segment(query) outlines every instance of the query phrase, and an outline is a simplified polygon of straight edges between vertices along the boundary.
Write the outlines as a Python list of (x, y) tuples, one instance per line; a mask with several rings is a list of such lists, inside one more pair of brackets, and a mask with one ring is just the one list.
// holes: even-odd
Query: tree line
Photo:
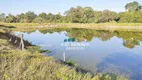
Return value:
[(142, 5), (141, 5), (137, 2), (136, 1), (126, 4), (125, 9), (127, 11), (123, 12), (117, 13), (113, 11), (108, 10), (100, 11), (96, 11), (94, 10), (90, 7), (80, 7), (82, 6), (73, 7), (69, 10), (65, 11), (64, 15), (59, 14), (61, 13), (56, 14), (48, 13), (48, 14), (43, 12), (43, 13), (38, 14), (38, 15), (31, 11), (25, 12), (27, 13), (22, 13), (15, 16), (11, 14), (8, 14), (7, 16), (3, 13), (0, 14), (0, 22), (15, 23), (98, 23), (111, 22), (113, 21), (121, 23), (142, 23)]

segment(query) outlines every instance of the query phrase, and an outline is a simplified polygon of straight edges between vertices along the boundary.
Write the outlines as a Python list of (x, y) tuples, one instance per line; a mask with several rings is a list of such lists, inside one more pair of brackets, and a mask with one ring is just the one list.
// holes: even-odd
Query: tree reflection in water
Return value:
[(73, 29), (63, 28), (53, 28), (55, 29), (51, 28), (53, 29), (45, 29), (47, 30), (43, 29), (39, 30), (40, 32), (44, 34), (48, 33), (52, 34), (54, 32), (61, 32), (66, 31), (67, 33), (66, 35), (69, 37), (74, 38), (79, 42), (83, 41), (87, 41), (88, 42), (92, 40), (93, 38), (97, 38), (103, 41), (107, 41), (111, 39), (111, 38), (115, 36), (119, 38), (122, 38), (123, 39), (123, 43), (122, 43), (124, 47), (131, 48), (131, 49), (139, 45), (140, 45), (140, 41), (142, 41), (142, 32), (138, 32), (124, 31), (108, 31), (100, 30), (86, 29), (72, 28)]

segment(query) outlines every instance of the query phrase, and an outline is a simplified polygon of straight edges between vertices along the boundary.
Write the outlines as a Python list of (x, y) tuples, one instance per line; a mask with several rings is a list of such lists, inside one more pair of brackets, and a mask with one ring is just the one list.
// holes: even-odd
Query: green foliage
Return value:
[(117, 12), (107, 10), (101, 11), (95, 11), (90, 7), (83, 7), (79, 6), (70, 8), (69, 10), (65, 11), (64, 15), (59, 14), (61, 13), (56, 14), (48, 13), (48, 14), (43, 12), (38, 15), (37, 15), (33, 12), (29, 11), (25, 13), (17, 14), (19, 15), (14, 16), (10, 14), (9, 15), (5, 17), (5, 15), (4, 13), (0, 14), (0, 22), (4, 22), (13, 23), (17, 22), (20, 23), (33, 23), (31, 22), (36, 23), (105, 23), (110, 22), (114, 21), (112, 22), (127, 23), (142, 23), (142, 6), (137, 2), (136, 1), (126, 4), (125, 8), (126, 10), (125, 12), (115, 13)]
[(52, 13), (48, 13), (50, 14), (47, 14), (47, 22), (51, 23), (54, 22), (55, 22), (55, 17)]
[(5, 20), (5, 15), (6, 14), (2, 13), (0, 15), (0, 22), (4, 22)]
[(45, 50), (46, 53), (50, 53), (52, 51), (48, 50)]
[(69, 22), (80, 23), (83, 21), (81, 20), (83, 16), (83, 8), (79, 6), (76, 8), (72, 8), (69, 10), (65, 12), (65, 14), (67, 17)]
[(95, 22), (98, 23), (106, 22), (115, 21), (117, 17), (117, 13), (112, 11), (106, 10), (102, 11), (96, 11), (95, 14)]
[(44, 20), (48, 19), (47, 18), (47, 14), (43, 12), (43, 13), (40, 14), (36, 17), (39, 17), (43, 19)]
[(8, 14), (8, 15), (5, 20), (6, 22), (11, 23), (16, 22), (16, 20), (15, 16), (11, 15), (13, 14)]
[(47, 19), (47, 14), (43, 12), (44, 13), (39, 14), (33, 21), (35, 23), (45, 23)]
[(124, 23), (142, 23), (142, 11), (136, 11), (138, 12), (132, 11), (131, 12), (127, 12), (119, 13), (118, 16), (119, 21), (117, 22)]
[(126, 11), (127, 12), (122, 12), (118, 14), (118, 22), (123, 23), (142, 23), (142, 6), (137, 2), (136, 1), (126, 4), (125, 9), (129, 11), (128, 12)]
[(136, 11), (141, 10), (141, 7), (137, 1), (136, 1), (126, 4), (125, 9), (131, 12), (132, 11)]
[(70, 66), (76, 66), (78, 65), (71, 60), (67, 60), (66, 62), (65, 60), (65, 64), (69, 65)]
[(40, 17), (37, 17), (31, 22), (36, 23), (42, 23), (43, 21), (44, 20)]
[(25, 17), (24, 19), (25, 15), (26, 14), (22, 13), (16, 16), (16, 22), (20, 23), (24, 23)]
[(75, 7), (77, 8), (72, 8), (69, 10), (65, 12), (66, 17), (68, 18), (69, 22), (76, 23), (89, 23), (93, 22), (94, 18), (94, 10), (90, 7), (84, 7), (84, 8), (80, 6)]
[(39, 52), (43, 53), (47, 53), (47, 54), (51, 52), (50, 50), (42, 50)]
[(36, 14), (34, 12), (28, 11), (30, 12), (25, 13), (24, 19), (25, 21), (24, 22), (30, 23), (36, 18)]

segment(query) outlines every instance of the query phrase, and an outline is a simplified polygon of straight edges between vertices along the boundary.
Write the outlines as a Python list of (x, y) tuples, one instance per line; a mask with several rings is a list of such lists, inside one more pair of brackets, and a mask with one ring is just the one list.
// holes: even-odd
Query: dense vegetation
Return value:
[(29, 12), (19, 14), (15, 16), (11, 14), (8, 14), (7, 16), (3, 13), (0, 14), (0, 22), (15, 23), (33, 23), (31, 22), (36, 23), (99, 23), (110, 22), (114, 21), (120, 23), (142, 23), (142, 6), (137, 2), (136, 1), (126, 4), (125, 8), (126, 10), (125, 12), (115, 13), (117, 12), (107, 10), (101, 11), (97, 11), (93, 10), (91, 7), (82, 7), (80, 6), (76, 7), (72, 7), (70, 10), (66, 11), (65, 11), (64, 15), (59, 14), (61, 13), (56, 14), (48, 13), (49, 14), (42, 12), (44, 13), (38, 14), (38, 15), (33, 12), (29, 11)]

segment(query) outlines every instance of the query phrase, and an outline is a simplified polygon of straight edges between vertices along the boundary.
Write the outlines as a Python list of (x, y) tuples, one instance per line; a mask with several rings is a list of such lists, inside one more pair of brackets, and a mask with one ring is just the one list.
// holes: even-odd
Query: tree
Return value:
[(123, 23), (142, 23), (142, 11), (138, 11), (134, 12), (136, 11), (133, 11), (129, 12), (123, 12), (118, 14), (118, 22)]
[(34, 12), (28, 11), (30, 12), (25, 13), (24, 19), (26, 20), (24, 22), (30, 23), (36, 18), (36, 14)]
[(90, 7), (84, 7), (84, 8), (80, 6), (76, 6), (78, 7), (72, 8), (69, 10), (65, 12), (65, 14), (69, 22), (78, 23), (90, 23), (94, 21), (94, 10)]
[(102, 11), (95, 11), (90, 7), (83, 7), (79, 6), (70, 8), (69, 10), (65, 11), (64, 15), (59, 14), (61, 13), (56, 14), (48, 13), (48, 14), (43, 12), (38, 15), (37, 15), (33, 12), (29, 11), (29, 12), (19, 14), (15, 16), (14, 16), (10, 14), (9, 14), (6, 18), (4, 13), (0, 14), (0, 22), (10, 22), (27, 23), (32, 23), (30, 22), (39, 23), (56, 23), (54, 22), (59, 23), (102, 23), (114, 21), (121, 23), (142, 23), (142, 5), (141, 5), (137, 2), (136, 1), (126, 4), (125, 8), (127, 11), (119, 13), (117, 13), (113, 11), (106, 10)]
[(138, 11), (135, 13), (135, 22), (140, 23), (142, 23), (142, 10)]
[(68, 22), (78, 23), (82, 23), (83, 22), (83, 18), (84, 14), (83, 15), (84, 11), (84, 8), (80, 6), (75, 7), (77, 8), (73, 8), (73, 7), (69, 10), (65, 12), (65, 14), (68, 20)]
[(55, 17), (52, 13), (48, 13), (50, 14), (47, 14), (47, 22), (55, 22)]
[(138, 2), (135, 1), (127, 4), (126, 3), (125, 9), (131, 12), (132, 11), (136, 11), (141, 10), (141, 7)]
[(8, 14), (8, 16), (6, 18), (6, 22), (11, 23), (16, 22), (16, 20), (15, 16), (11, 15), (13, 14)]
[(66, 16), (61, 16), (60, 21), (62, 23), (69, 23), (70, 22)]
[(44, 13), (42, 13), (37, 16), (38, 18), (36, 19), (41, 19), (39, 20), (43, 23), (47, 22), (47, 14), (43, 12)]
[(117, 13), (112, 11), (106, 10), (104, 10), (103, 13), (103, 21), (106, 22), (114, 21), (116, 19)]
[(6, 14), (2, 13), (0, 15), (0, 22), (4, 22), (5, 20), (5, 15)]
[(117, 13), (112, 11), (106, 10), (102, 11), (95, 11), (94, 16), (95, 14), (95, 22), (99, 23), (102, 22), (106, 22), (115, 21), (117, 17)]
[(47, 14), (43, 12), (42, 13), (37, 16), (42, 18), (45, 19), (47, 18)]
[(60, 13), (59, 13), (55, 15), (55, 22), (57, 22), (57, 23), (61, 22), (61, 19), (62, 17)]
[(95, 11), (94, 14), (95, 18), (94, 22), (96, 23), (100, 23), (101, 22), (102, 14), (103, 14), (102, 11)]
[(40, 17), (36, 17), (32, 22), (37, 23), (42, 23), (43, 21), (44, 20)]
[(90, 7), (86, 7), (84, 8), (83, 17), (83, 21), (81, 22), (86, 23), (90, 23), (94, 22), (94, 10)]
[(24, 19), (25, 14), (23, 13), (22, 13), (16, 16), (16, 22), (24, 23), (24, 21), (25, 17)]

